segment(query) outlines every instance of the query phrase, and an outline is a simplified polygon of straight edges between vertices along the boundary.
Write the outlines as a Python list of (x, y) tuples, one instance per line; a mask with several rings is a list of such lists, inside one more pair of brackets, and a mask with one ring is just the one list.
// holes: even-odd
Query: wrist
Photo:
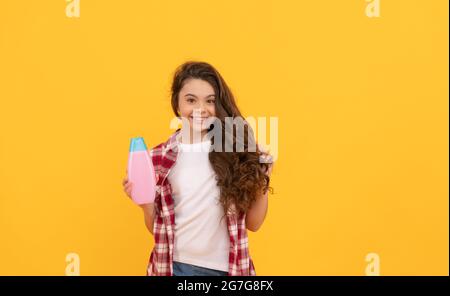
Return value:
[(149, 203), (145, 204), (138, 205), (140, 206), (142, 210), (147, 211), (152, 210), (153, 212), (154, 204), (155, 203)]

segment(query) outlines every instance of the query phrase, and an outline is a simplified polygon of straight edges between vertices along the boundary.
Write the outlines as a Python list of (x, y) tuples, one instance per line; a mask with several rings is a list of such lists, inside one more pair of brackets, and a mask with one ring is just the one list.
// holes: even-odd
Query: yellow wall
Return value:
[(380, 1), (380, 18), (368, 18), (365, 13), (367, 2), (363, 0), (319, 1), (204, 0), (188, 1), (81, 1), (80, 18), (68, 18), (65, 13), (67, 3), (63, 0), (23, 1), (1, 0), (0, 7), (0, 275), (65, 275), (67, 253), (79, 253), (82, 275), (143, 275), (154, 241), (145, 228), (141, 211), (122, 192), (121, 181), (125, 173), (130, 137), (143, 136), (150, 147), (162, 142), (170, 135), (169, 122), (173, 115), (169, 103), (170, 78), (176, 66), (188, 59), (204, 60), (216, 66), (234, 91), (239, 105), (246, 116), (277, 116), (279, 120), (279, 156), (273, 175), (274, 196), (270, 196), (268, 217), (260, 231), (250, 234), (250, 249), (258, 275), (365, 275), (367, 253), (378, 253), (382, 275), (448, 275), (448, 0), (412, 0)]

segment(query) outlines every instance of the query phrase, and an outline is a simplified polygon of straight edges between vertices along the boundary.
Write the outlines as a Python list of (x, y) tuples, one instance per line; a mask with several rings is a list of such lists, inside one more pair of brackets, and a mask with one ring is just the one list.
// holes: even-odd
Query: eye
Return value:
[(211, 99), (207, 101), (208, 103), (213, 104), (215, 103), (215, 100), (213, 99)]
[(195, 101), (193, 98), (187, 98), (187, 102), (192, 103)]

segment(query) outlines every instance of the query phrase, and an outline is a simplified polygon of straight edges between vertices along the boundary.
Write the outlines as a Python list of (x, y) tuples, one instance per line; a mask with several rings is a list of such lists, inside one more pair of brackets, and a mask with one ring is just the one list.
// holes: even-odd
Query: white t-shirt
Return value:
[(224, 215), (223, 208), (219, 201), (220, 191), (216, 183), (216, 175), (210, 163), (208, 156), (211, 143), (209, 140), (205, 142), (190, 144), (179, 143), (179, 149), (177, 159), (168, 176), (172, 189), (172, 194), (175, 205), (175, 239), (173, 260), (175, 261), (228, 272), (229, 258), (229, 249), (230, 245), (227, 224), (227, 219)]

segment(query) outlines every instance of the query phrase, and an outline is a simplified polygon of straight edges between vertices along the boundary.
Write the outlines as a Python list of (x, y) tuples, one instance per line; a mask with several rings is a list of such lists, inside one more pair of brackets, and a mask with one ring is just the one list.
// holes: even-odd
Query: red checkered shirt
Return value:
[[(178, 152), (178, 144), (181, 139), (181, 133), (179, 129), (173, 133), (167, 142), (158, 145), (149, 151), (155, 170), (158, 181), (157, 181), (155, 202), (154, 237), (155, 244), (150, 256), (149, 263), (147, 269), (147, 275), (152, 276), (173, 276), (173, 261), (175, 220), (174, 203), (171, 186), (167, 177), (177, 158)], [(227, 212), (227, 226), (229, 234), (230, 243), (229, 256), (229, 265), (228, 276), (251, 276), (256, 275), (254, 265), (249, 253), (248, 240), (245, 218), (245, 213), (238, 216), (233, 214), (234, 206)]]

